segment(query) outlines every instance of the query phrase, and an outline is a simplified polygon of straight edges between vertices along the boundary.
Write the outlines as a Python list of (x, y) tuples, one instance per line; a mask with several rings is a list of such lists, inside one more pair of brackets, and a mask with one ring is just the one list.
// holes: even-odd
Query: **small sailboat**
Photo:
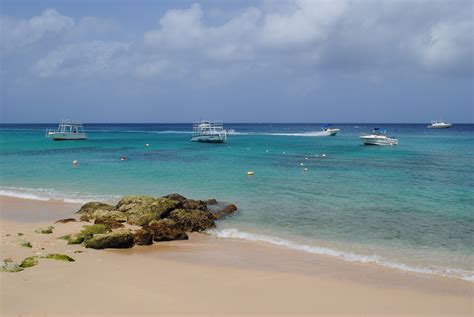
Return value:
[(197, 142), (220, 143), (226, 142), (228, 132), (223, 127), (223, 123), (218, 121), (209, 121), (201, 120), (201, 121), (193, 124), (193, 134), (190, 141)]
[(376, 128), (374, 128), (370, 134), (368, 134), (360, 136), (361, 141), (366, 145), (388, 145), (392, 146), (394, 145), (398, 145), (398, 139), (393, 137), (390, 137), (386, 136), (386, 129)]
[(46, 136), (47, 138), (51, 138), (54, 140), (83, 140), (87, 139), (87, 135), (84, 131), (82, 123), (65, 120), (61, 121), (57, 130), (48, 130)]
[(440, 120), (435, 120), (437, 121), (432, 121), (430, 125), (426, 126), (429, 128), (439, 129), (448, 128), (449, 128), (453, 125), (450, 123), (445, 123), (444, 121)]
[(326, 124), (321, 128), (322, 132), (321, 135), (324, 136), (333, 136), (337, 135), (340, 131), (340, 129), (332, 127), (332, 124)]

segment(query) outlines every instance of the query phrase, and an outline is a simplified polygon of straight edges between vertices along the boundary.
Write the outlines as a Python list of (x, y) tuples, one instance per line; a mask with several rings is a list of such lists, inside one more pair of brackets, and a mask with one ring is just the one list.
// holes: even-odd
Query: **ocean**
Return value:
[[(253, 240), (311, 253), (338, 257), (346, 261), (371, 263), (406, 271), (431, 274), (474, 281), (474, 125), (455, 124), (451, 129), (435, 130), (427, 129), (425, 124), (335, 124), (343, 131), (335, 137), (319, 137), (316, 133), (322, 124), (224, 124), (227, 129), (236, 129), (225, 144), (190, 143), (191, 124), (84, 124), (89, 140), (56, 142), (44, 137), (46, 129), (57, 127), (52, 124), (0, 124), (0, 194), (40, 200), (57, 199), (72, 202), (84, 202), (92, 200), (113, 201), (124, 195), (135, 194), (163, 195), (176, 192), (195, 199), (215, 198), (220, 201), (235, 203), (240, 208), (236, 214), (222, 221), (209, 233), (220, 237)], [(364, 146), (357, 136), (381, 125), (399, 139), (399, 145), (391, 147)], [(78, 161), (78, 167), (71, 166), (73, 159)], [(246, 171), (254, 171), (254, 176), (247, 176)], [(119, 161), (125, 155), (129, 160)]]

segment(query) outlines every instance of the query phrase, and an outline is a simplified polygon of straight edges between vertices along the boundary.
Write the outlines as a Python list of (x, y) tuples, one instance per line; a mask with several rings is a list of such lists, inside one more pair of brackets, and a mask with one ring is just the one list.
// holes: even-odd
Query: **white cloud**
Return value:
[(39, 16), (35, 16), (28, 20), (19, 20), (5, 16), (0, 17), (0, 21), (2, 48), (8, 52), (30, 45), (50, 35), (56, 35), (74, 27), (74, 20), (69, 17), (60, 15), (55, 9), (47, 9)]

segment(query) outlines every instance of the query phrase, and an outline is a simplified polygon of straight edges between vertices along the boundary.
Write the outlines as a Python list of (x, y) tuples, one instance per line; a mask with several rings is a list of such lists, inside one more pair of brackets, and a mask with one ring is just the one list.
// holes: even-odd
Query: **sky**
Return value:
[(90, 123), (113, 122), (142, 122), (159, 123), (192, 122), (202, 118), (227, 122), (365, 122), (423, 123), (436, 119), (460, 123), (474, 123), (474, 0), (346, 0), (229, 1), (75, 0), (0, 0), (0, 76), (1, 102), (0, 123), (48, 123), (71, 119)]

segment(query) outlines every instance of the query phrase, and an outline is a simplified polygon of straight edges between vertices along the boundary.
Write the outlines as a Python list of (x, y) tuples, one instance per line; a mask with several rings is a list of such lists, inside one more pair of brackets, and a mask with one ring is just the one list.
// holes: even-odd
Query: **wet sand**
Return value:
[[(422, 274), (413, 274), (366, 264), (348, 263), (338, 259), (289, 250), (261, 243), (219, 238), (205, 234), (191, 234), (190, 240), (167, 242), (124, 250), (91, 250), (56, 239), (64, 234), (78, 232), (84, 223), (54, 224), (54, 233), (47, 235), (34, 233), (35, 228), (52, 225), (53, 220), (73, 216), (79, 205), (59, 202), (37, 201), (0, 197), (1, 219), (0, 255), (2, 259), (9, 257), (18, 262), (27, 256), (55, 252), (67, 254), (77, 260), (70, 263), (41, 259), (39, 265), (17, 273), (0, 273), (1, 315), (188, 315), (359, 315), (459, 315), (472, 316), (474, 312), (474, 283)], [(34, 248), (25, 248), (18, 245), (20, 239), (30, 241)]]

